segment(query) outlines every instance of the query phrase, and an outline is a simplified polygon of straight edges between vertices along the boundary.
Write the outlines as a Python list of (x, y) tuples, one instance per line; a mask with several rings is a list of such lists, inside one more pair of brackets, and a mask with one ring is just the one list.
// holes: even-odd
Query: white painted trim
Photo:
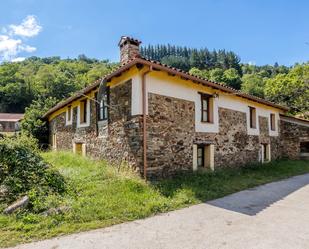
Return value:
[(269, 144), (268, 143), (266, 149), (267, 157), (268, 161), (266, 162), (270, 162), (271, 160), (271, 145)]
[(83, 143), (82, 146), (82, 156), (84, 156), (85, 158), (86, 154), (86, 148), (87, 148), (85, 143)]
[(261, 157), (260, 162), (263, 163), (267, 163), (271, 161), (271, 146), (270, 144), (266, 144), (266, 159), (268, 160), (264, 161), (264, 150), (263, 146), (265, 145), (261, 144), (260, 147), (261, 153)]
[(66, 126), (71, 125), (72, 125), (73, 121), (73, 109), (71, 105), (70, 122), (68, 119), (69, 114), (68, 111), (69, 110), (67, 106), (67, 108), (65, 114), (65, 124)]
[(215, 148), (214, 144), (210, 144), (209, 146), (210, 148), (209, 147), (210, 151), (210, 164), (209, 166), (212, 171), (214, 171), (215, 167), (214, 160), (214, 154), (215, 150), (214, 146)]
[(91, 100), (87, 99), (87, 111), (86, 122), (84, 123), (80, 123), (80, 104), (78, 105), (77, 110), (77, 128), (81, 128), (90, 126), (90, 101)]
[(57, 150), (57, 137), (56, 133), (53, 133), (52, 136), (52, 148), (53, 150)]
[(193, 171), (196, 171), (198, 169), (197, 164), (197, 146), (195, 143), (193, 146)]

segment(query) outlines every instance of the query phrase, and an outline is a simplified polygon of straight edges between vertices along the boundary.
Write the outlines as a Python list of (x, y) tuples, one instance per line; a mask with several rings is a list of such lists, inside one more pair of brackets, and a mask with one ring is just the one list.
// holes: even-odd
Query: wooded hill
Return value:
[[(276, 64), (272, 65), (258, 66), (241, 63), (240, 57), (232, 51), (220, 50), (209, 51), (207, 48), (199, 49), (167, 45), (150, 45), (141, 48), (141, 52), (144, 57), (160, 61), (165, 64), (188, 71), (193, 74), (240, 89), (245, 92), (291, 107), (291, 114), (308, 114), (309, 84), (309, 63), (297, 65), (290, 67)], [(31, 57), (22, 62), (7, 62), (0, 64), (0, 112), (23, 112), (32, 102), (36, 109), (48, 100), (48, 106), (71, 95), (71, 94), (92, 83), (97, 79), (112, 71), (119, 64), (111, 63), (107, 60), (102, 61), (89, 58), (82, 54), (77, 59), (62, 59), (58, 57), (41, 58)]]

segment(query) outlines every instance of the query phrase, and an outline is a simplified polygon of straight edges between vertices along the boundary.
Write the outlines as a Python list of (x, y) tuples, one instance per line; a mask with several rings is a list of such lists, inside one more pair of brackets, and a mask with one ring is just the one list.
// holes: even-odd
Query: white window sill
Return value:
[(91, 125), (88, 123), (81, 123), (83, 124), (79, 124), (78, 123), (77, 128), (83, 128), (88, 127)]

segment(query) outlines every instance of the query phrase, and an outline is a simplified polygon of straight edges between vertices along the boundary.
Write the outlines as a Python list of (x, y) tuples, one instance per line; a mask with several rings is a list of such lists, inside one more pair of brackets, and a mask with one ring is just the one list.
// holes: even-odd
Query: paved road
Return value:
[(109, 249), (113, 248), (130, 249), (190, 248), (195, 249), (202, 248), (219, 249), (266, 249), (270, 248), (281, 249), (309, 249), (309, 174), (297, 176), (284, 181), (272, 183), (248, 190), (236, 193), (226, 197), (202, 204), (142, 220), (113, 226), (111, 227), (62, 237), (15, 247), (19, 249)]

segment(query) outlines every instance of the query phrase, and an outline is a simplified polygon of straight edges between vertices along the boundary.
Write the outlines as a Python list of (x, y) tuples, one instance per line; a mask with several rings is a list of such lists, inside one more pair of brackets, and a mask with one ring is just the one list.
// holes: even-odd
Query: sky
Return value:
[(260, 65), (277, 63), (287, 65), (309, 61), (309, 0), (303, 0), (208, 0), (172, 1), (162, 0), (149, 1), (145, 0), (115, 0), (111, 1), (99, 0), (0, 0), (0, 61), (20, 61), (29, 56), (37, 56), (42, 57), (57, 56), (74, 58), (83, 53), (90, 58), (107, 59), (114, 61), (119, 61), (119, 50), (117, 44), (122, 35), (130, 36), (141, 40), (143, 45), (154, 44), (171, 44), (196, 48), (221, 49), (232, 50), (240, 56), (242, 62)]

